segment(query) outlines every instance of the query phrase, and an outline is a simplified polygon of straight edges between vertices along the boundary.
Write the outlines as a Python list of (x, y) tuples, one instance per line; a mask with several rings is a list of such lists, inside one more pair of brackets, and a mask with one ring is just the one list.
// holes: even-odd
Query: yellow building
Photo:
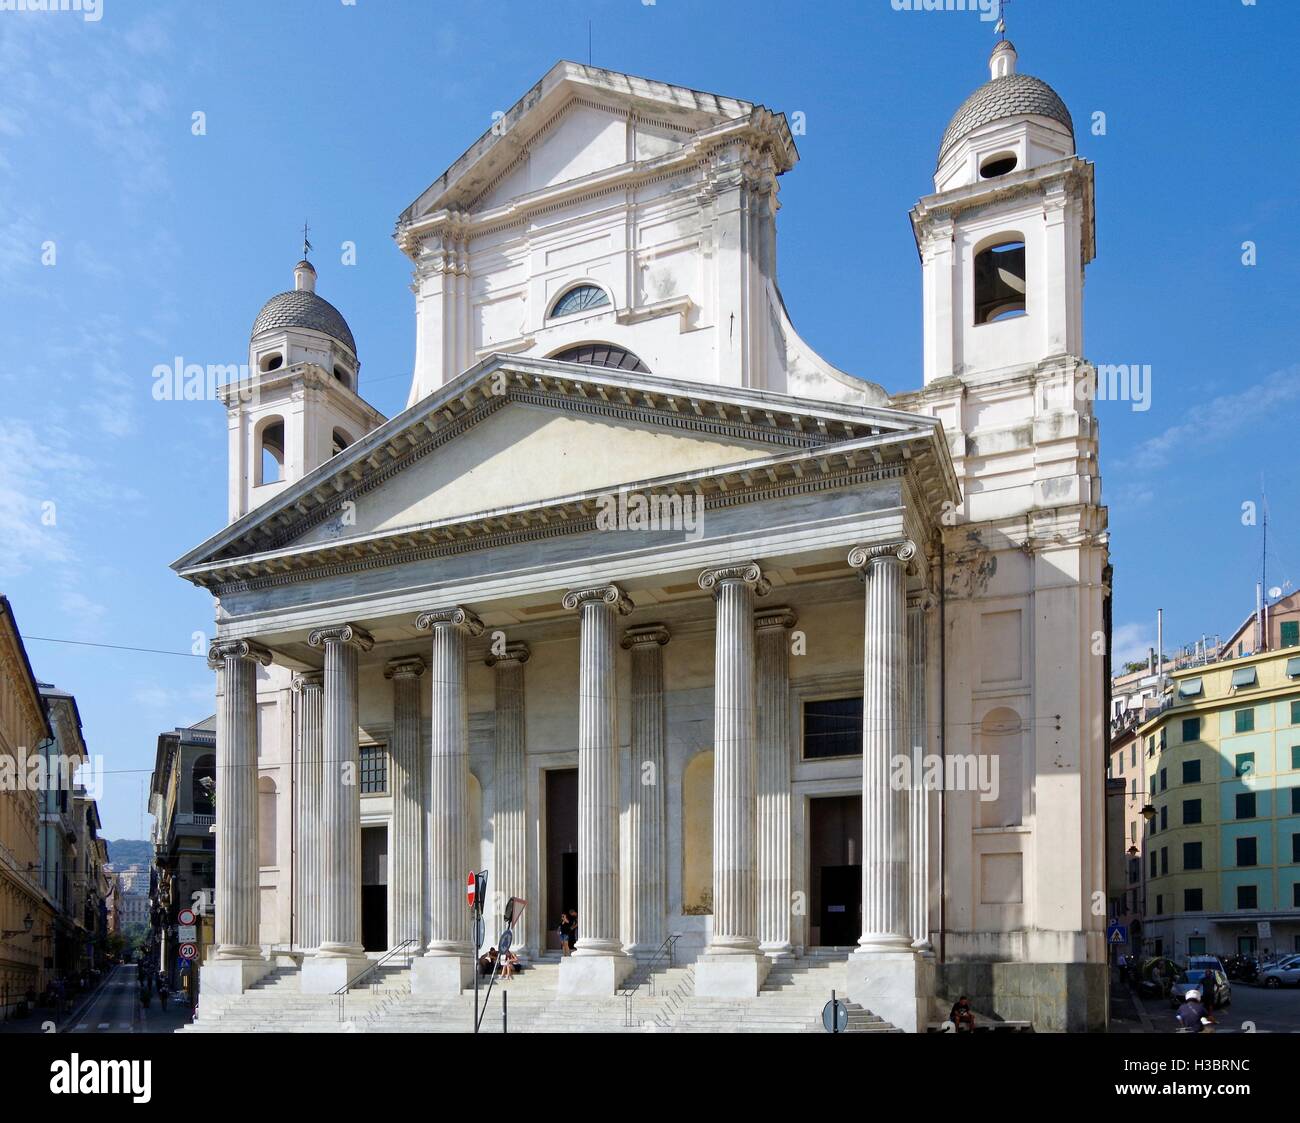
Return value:
[(1178, 959), (1202, 952), (1222, 955), (1300, 953), (1300, 648), (1286, 628), (1278, 628), (1284, 647), (1170, 672), (1171, 689), (1162, 708), (1138, 727), (1138, 742), (1150, 815), (1146, 824), (1141, 856), (1145, 898), (1144, 949)]
[(39, 995), (46, 983), (46, 964), (54, 923), (54, 906), (43, 890), (40, 878), (40, 801), (39, 778), (29, 767), (29, 762), (39, 758), (41, 744), (52, 736), (46, 713), (9, 601), (0, 595), (0, 1018), (9, 1018), (29, 991)]

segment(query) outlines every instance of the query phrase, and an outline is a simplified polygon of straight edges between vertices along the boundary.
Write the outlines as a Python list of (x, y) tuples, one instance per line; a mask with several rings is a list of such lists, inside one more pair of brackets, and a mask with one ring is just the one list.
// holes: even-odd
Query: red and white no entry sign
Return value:
[(184, 943), (179, 946), (178, 953), (181, 958), (187, 960), (193, 960), (197, 954), (197, 947), (192, 943)]
[(186, 926), (190, 926), (195, 924), (195, 915), (192, 909), (184, 908), (179, 911), (177, 920), (179, 925)]
[(475, 873), (472, 870), (468, 875), (466, 893), (468, 906), (472, 908), (475, 902), (477, 878)]

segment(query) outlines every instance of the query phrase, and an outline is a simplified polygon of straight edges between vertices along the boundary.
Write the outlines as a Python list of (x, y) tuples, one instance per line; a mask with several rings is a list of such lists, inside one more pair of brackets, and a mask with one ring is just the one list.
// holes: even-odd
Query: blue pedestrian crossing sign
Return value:
[(1128, 941), (1128, 936), (1127, 927), (1114, 922), (1108, 924), (1107, 933), (1107, 940), (1108, 944), (1126, 944)]

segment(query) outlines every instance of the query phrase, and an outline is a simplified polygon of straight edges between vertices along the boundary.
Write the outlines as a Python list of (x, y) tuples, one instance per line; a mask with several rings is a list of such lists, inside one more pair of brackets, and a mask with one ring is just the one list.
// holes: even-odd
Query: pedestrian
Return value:
[(570, 926), (570, 937), (571, 947), (575, 949), (579, 938), (578, 927), (578, 915), (577, 910), (572, 908), (568, 910), (568, 918)]
[(515, 972), (518, 962), (518, 957), (516, 953), (508, 950), (499, 957), (503, 979), (510, 979), (514, 977)]
[(562, 957), (570, 956), (572, 949), (572, 928), (567, 914), (562, 910), (557, 930), (561, 946)]
[(973, 1032), (975, 1028), (975, 1017), (967, 996), (961, 995), (951, 1009), (949, 1019), (953, 1024), (957, 1033)]

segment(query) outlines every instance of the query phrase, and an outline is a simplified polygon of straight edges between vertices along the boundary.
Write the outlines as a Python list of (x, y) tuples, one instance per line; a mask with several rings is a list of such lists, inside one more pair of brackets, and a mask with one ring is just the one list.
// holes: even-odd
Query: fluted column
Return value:
[(855, 548), (849, 555), (849, 565), (862, 570), (866, 589), (864, 667), (862, 933), (858, 942), (860, 953), (910, 952), (912, 940), (908, 906), (907, 859), (909, 843), (908, 789), (891, 784), (893, 762), (910, 755), (906, 618), (906, 568), (916, 549), (911, 542)]
[[(495, 732), (493, 845), (495, 885), (501, 904), (498, 919), (510, 897), (526, 897), (527, 875), (527, 857), (526, 782), (525, 665), (531, 654), (526, 643), (505, 644), (500, 654), (489, 652), (485, 661), (494, 671)], [(522, 958), (526, 956), (527, 941), (526, 914), (514, 923), (514, 951)]]
[(666, 838), (664, 793), (667, 731), (662, 648), (671, 638), (668, 629), (659, 623), (627, 630), (620, 644), (631, 652), (631, 789), (628, 818), (629, 899), (627, 952), (636, 955), (652, 955), (666, 938)]
[(296, 732), (297, 770), (295, 782), (295, 831), (294, 908), (298, 948), (313, 949), (319, 945), (320, 884), (323, 875), (321, 830), (322, 798), (323, 676), (320, 672), (306, 672), (295, 676), (293, 686), (296, 702)]
[(758, 933), (760, 950), (773, 959), (792, 955), (790, 935), (791, 897), (790, 853), (791, 810), (791, 748), (789, 694), (789, 631), (797, 623), (793, 610), (783, 607), (759, 613), (756, 618), (758, 673), (757, 698), (757, 808), (758, 870)]
[[(424, 959), (445, 959), (462, 965), (462, 978), (468, 969), (471, 950), (464, 894), (465, 879), (470, 867), (469, 812), (469, 742), (465, 650), (465, 637), (481, 635), (484, 625), (474, 613), (460, 605), (424, 613), (417, 619), (417, 628), (431, 632), (429, 669), (432, 703), (427, 852), (428, 870), (427, 914), (428, 940)], [(455, 971), (442, 978), (449, 987)]]
[(271, 654), (264, 648), (247, 640), (216, 641), (209, 648), (208, 665), (221, 673), (222, 689), (217, 725), (215, 939), (218, 960), (253, 960), (261, 958), (259, 935), (259, 874), (258, 731), (256, 703), (256, 666), (270, 664)]
[(931, 796), (924, 783), (926, 756), (929, 740), (927, 734), (926, 673), (927, 651), (927, 614), (932, 602), (931, 595), (924, 593), (907, 599), (907, 626), (909, 745), (912, 757), (909, 790), (909, 838), (908, 857), (910, 933), (914, 950), (925, 955), (932, 951), (929, 935), (929, 808)]
[(389, 888), (392, 902), (393, 931), (389, 943), (394, 947), (409, 939), (417, 941), (408, 949), (417, 954), (424, 950), (425, 838), (424, 776), (419, 681), (426, 668), (424, 660), (417, 655), (390, 660), (385, 666), (385, 676), (393, 683), (393, 729), (390, 746), (390, 788), (392, 795), (392, 816)]
[(363, 957), (360, 908), (361, 878), (360, 793), (358, 725), (359, 653), (374, 646), (369, 634), (355, 625), (346, 624), (314, 631), (309, 637), (310, 646), (324, 649), (324, 702), (322, 748), (322, 846), (323, 864), (320, 892), (320, 938), (316, 956), (322, 959)]
[(756, 833), (756, 762), (757, 704), (754, 621), (754, 597), (767, 591), (768, 583), (755, 563), (709, 569), (699, 576), (699, 586), (714, 593), (716, 611), (714, 735), (713, 870), (713, 930), (707, 953), (751, 955), (757, 952)]
[(616, 584), (571, 591), (563, 597), (564, 608), (580, 612), (580, 646), (578, 758), (579, 783), (578, 888), (579, 938), (573, 953), (577, 957), (623, 955), (619, 931), (619, 744), (616, 675), (616, 617), (632, 610), (632, 602)]

